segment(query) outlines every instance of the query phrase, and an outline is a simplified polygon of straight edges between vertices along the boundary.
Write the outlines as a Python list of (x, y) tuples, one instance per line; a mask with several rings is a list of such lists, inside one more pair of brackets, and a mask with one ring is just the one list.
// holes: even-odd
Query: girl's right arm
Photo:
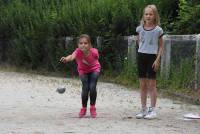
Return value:
[(141, 30), (141, 26), (138, 26), (136, 29), (136, 45), (138, 45), (139, 47), (140, 38), (139, 34)]
[(136, 45), (140, 46), (139, 45), (139, 35), (136, 35)]
[(60, 62), (66, 63), (67, 62), (73, 61), (76, 57), (75, 53), (72, 54), (65, 57), (61, 57)]

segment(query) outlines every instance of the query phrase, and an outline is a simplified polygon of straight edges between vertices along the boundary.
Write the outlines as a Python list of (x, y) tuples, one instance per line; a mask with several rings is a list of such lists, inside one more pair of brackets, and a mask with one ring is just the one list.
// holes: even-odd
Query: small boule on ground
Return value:
[(64, 87), (58, 87), (56, 91), (61, 94), (63, 94), (65, 92), (66, 88)]

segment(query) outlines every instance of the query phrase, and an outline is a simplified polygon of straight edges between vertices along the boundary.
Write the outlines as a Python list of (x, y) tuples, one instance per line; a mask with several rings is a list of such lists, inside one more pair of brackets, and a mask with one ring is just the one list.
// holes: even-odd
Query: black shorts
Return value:
[(138, 72), (139, 78), (145, 78), (152, 79), (156, 79), (156, 71), (154, 71), (154, 69), (152, 67), (153, 64), (156, 59), (156, 54), (152, 54), (138, 53), (138, 60), (137, 58), (138, 66)]

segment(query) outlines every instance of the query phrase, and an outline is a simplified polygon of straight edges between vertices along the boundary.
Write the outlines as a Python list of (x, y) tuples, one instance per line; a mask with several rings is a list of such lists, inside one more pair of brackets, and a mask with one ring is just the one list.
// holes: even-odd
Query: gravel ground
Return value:
[[(81, 84), (79, 80), (66, 78), (51, 77), (39, 75), (22, 73), (4, 71), (0, 71), (0, 134), (65, 134), (69, 133), (76, 134), (131, 134), (135, 133), (140, 134), (200, 134), (200, 119), (193, 120), (185, 119), (182, 116), (187, 113), (200, 113), (200, 106), (188, 104), (181, 102), (159, 97), (157, 106), (158, 119), (153, 120), (137, 119), (135, 118), (135, 114), (139, 111), (140, 105), (140, 96), (138, 90), (131, 90), (123, 86), (110, 83), (99, 82), (97, 86), (98, 90), (97, 105), (97, 118), (90, 118), (89, 114), (88, 112), (86, 118), (78, 118), (78, 113), (81, 106), (81, 100), (80, 96), (81, 92)], [(66, 86), (66, 91), (63, 95), (56, 92), (56, 88), (62, 85)]]

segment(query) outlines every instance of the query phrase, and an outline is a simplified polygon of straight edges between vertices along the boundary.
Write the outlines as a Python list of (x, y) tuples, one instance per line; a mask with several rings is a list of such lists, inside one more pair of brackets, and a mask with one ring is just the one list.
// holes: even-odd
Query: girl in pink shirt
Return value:
[(88, 96), (90, 96), (90, 111), (91, 117), (95, 118), (97, 114), (96, 113), (96, 108), (95, 106), (97, 95), (96, 87), (101, 67), (99, 61), (98, 62), (99, 57), (98, 50), (92, 47), (91, 40), (89, 36), (85, 34), (82, 34), (79, 38), (77, 43), (78, 45), (78, 47), (72, 54), (65, 57), (61, 57), (60, 61), (64, 63), (75, 60), (78, 66), (77, 68), (80, 78), (82, 82), (82, 92), (81, 96), (82, 100), (82, 107), (79, 113), (79, 117), (81, 118), (85, 116), (86, 115), (87, 107)]

